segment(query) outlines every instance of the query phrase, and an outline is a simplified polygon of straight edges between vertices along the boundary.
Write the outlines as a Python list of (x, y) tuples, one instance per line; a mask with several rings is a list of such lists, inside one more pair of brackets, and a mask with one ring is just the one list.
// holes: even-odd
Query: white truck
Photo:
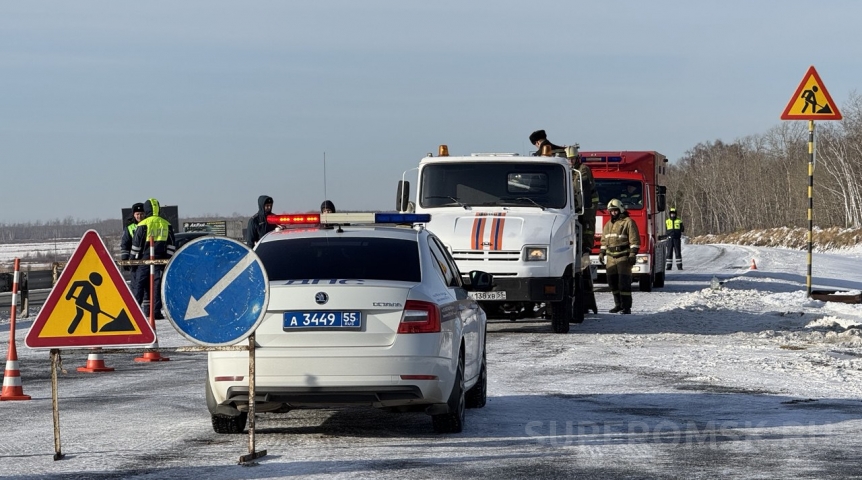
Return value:
[[(567, 333), (571, 323), (582, 323), (587, 308), (596, 308), (591, 286), (594, 275), (588, 255), (580, 255), (581, 228), (577, 217), (583, 213), (583, 197), (574, 193), (572, 167), (565, 157), (527, 157), (509, 153), (449, 156), (447, 147), (441, 144), (437, 158), (430, 155), (421, 160), (418, 169), (418, 187), (414, 201), (409, 201), (409, 182), (402, 179), (398, 186), (396, 202), (398, 210), (431, 214), (431, 221), (425, 226), (444, 242), (462, 272), (481, 270), (493, 274), (494, 286), (491, 292), (470, 292), (490, 317), (516, 319), (542, 315), (542, 305), (551, 319), (554, 333)], [(580, 174), (576, 172), (575, 181), (580, 182)]]

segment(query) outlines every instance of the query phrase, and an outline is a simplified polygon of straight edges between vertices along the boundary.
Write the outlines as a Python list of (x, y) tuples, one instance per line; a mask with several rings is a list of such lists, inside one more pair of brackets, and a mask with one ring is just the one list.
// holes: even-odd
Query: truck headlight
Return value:
[(547, 261), (547, 247), (526, 247), (526, 261)]

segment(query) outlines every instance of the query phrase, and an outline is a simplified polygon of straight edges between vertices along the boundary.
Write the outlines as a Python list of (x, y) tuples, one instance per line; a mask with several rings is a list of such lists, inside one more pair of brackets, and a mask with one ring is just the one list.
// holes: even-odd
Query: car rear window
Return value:
[(416, 241), (408, 240), (380, 238), (302, 238), (260, 243), (255, 251), (264, 264), (270, 281), (313, 279), (354, 279), (387, 280), (421, 282), (418, 245)]

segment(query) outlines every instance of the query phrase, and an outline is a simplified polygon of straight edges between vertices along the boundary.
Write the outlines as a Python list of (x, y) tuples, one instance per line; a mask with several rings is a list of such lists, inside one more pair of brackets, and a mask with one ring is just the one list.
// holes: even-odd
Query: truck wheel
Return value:
[(589, 294), (590, 290), (587, 280), (586, 275), (582, 274), (577, 274), (575, 280), (575, 302), (573, 312), (573, 316), (571, 322), (578, 324), (583, 323), (585, 315), (591, 304)]
[(653, 278), (652, 274), (641, 274), (639, 277), (639, 290), (643, 292), (649, 292), (652, 290)]
[(653, 285), (656, 288), (660, 288), (664, 287), (665, 281), (665, 273), (663, 270), (662, 272), (656, 273)]
[(575, 298), (572, 286), (572, 280), (570, 277), (565, 279), (564, 284), (564, 290), (563, 299), (558, 302), (551, 302), (552, 314), (552, 325), (554, 333), (569, 333), (570, 322), (574, 314), (576, 306), (575, 303)]

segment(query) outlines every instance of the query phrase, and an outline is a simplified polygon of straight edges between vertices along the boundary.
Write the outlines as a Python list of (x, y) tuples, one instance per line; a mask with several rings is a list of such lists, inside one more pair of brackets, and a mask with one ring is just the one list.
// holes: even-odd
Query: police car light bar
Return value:
[(272, 214), (267, 216), (267, 223), (277, 225), (306, 225), (319, 224), (321, 215), (316, 213), (312, 214), (284, 214), (278, 215)]
[(267, 215), (267, 223), (281, 225), (301, 225), (368, 224), (402, 224), (425, 223), (430, 222), (431, 214), (402, 213), (392, 212), (356, 212), (352, 213), (294, 214)]

